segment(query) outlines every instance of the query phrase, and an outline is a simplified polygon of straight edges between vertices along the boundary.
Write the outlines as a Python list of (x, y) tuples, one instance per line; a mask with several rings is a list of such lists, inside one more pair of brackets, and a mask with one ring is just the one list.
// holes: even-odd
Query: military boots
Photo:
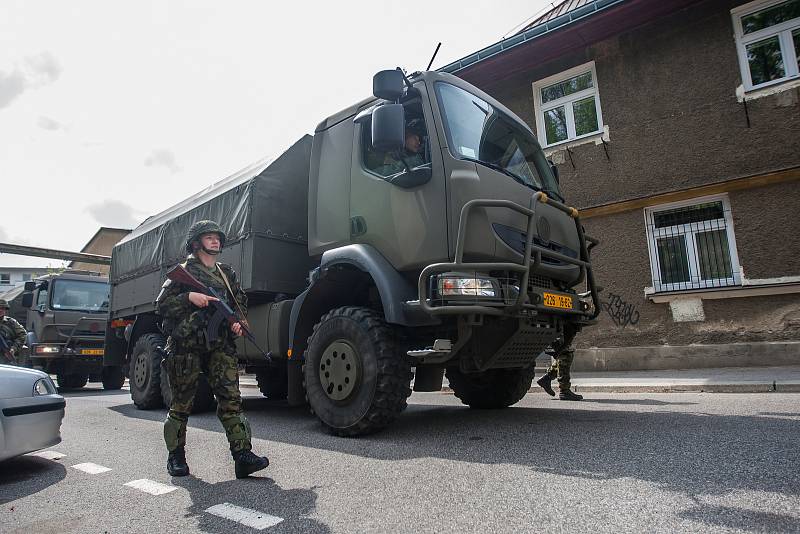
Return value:
[(583, 400), (583, 396), (575, 393), (570, 390), (571, 389), (561, 390), (559, 394), (559, 399), (562, 400), (575, 401), (579, 401)]
[(553, 380), (549, 374), (545, 374), (540, 378), (536, 382), (545, 392), (551, 396), (555, 396), (555, 392), (552, 388), (551, 384)]
[(248, 477), (251, 474), (265, 468), (269, 465), (269, 461), (267, 457), (261, 457), (257, 456), (250, 450), (243, 450), (232, 452), (232, 455), (235, 462), (235, 471), (236, 477), (240, 479)]
[(171, 476), (180, 477), (189, 475), (189, 468), (185, 456), (185, 450), (182, 446), (170, 452), (169, 453), (167, 464), (167, 471)]

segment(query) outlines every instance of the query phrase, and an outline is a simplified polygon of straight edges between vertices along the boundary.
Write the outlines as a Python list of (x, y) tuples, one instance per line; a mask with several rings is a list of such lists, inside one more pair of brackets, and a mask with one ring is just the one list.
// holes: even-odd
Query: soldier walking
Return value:
[(551, 384), (553, 380), (557, 380), (559, 387), (559, 400), (578, 401), (583, 400), (583, 396), (575, 393), (571, 390), (570, 373), (571, 366), (574, 359), (574, 351), (571, 342), (574, 337), (574, 333), (570, 333), (567, 337), (557, 340), (552, 347), (545, 351), (552, 359), (552, 363), (544, 375), (535, 382), (546, 391), (550, 396), (556, 396)]
[(10, 307), (6, 300), (0, 298), (0, 335), (3, 339), (2, 344), (3, 349), (0, 353), (0, 363), (14, 365), (18, 365), (17, 355), (25, 342), (27, 333), (24, 327), (15, 319), (7, 314)]
[[(219, 338), (213, 342), (209, 342), (207, 331), (210, 314), (208, 308), (217, 299), (167, 279), (157, 299), (158, 312), (163, 319), (162, 328), (169, 335), (166, 348), (166, 367), (172, 398), (164, 428), (164, 436), (168, 452), (167, 470), (171, 476), (185, 476), (189, 474), (185, 453), (186, 429), (201, 371), (206, 376), (217, 400), (217, 415), (225, 430), (235, 464), (236, 478), (243, 478), (270, 465), (267, 458), (256, 456), (251, 450), (251, 432), (249, 424), (243, 413), (238, 374), (238, 362), (234, 341), (236, 336), (242, 335), (242, 324), (236, 323), (228, 327), (226, 322), (220, 327)], [(225, 243), (226, 235), (216, 222), (205, 220), (194, 223), (189, 229), (186, 240), (186, 249), (189, 254), (184, 265), (185, 269), (205, 285), (213, 287), (221, 295), (225, 295), (227, 303), (234, 309), (239, 311), (245, 325), (247, 299), (231, 267), (214, 261)]]

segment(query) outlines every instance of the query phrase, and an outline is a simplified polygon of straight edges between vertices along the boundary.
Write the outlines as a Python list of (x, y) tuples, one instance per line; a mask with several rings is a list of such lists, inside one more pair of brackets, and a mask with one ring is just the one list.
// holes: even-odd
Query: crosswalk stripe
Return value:
[(223, 503), (207, 508), (206, 512), (226, 519), (231, 520), (258, 530), (262, 530), (276, 525), (282, 522), (282, 518), (270, 515), (259, 511), (241, 507), (228, 503)]
[(98, 474), (106, 472), (112, 469), (97, 464), (91, 463), (82, 463), (71, 466), (74, 468), (89, 474)]
[(55, 451), (45, 450), (47, 451), (41, 451), (27, 454), (30, 456), (34, 456), (39, 457), (50, 460), (57, 460), (62, 458), (66, 456), (65, 454)]
[(128, 482), (123, 485), (134, 488), (152, 495), (162, 495), (178, 489), (177, 487), (169, 485), (146, 479), (141, 479)]

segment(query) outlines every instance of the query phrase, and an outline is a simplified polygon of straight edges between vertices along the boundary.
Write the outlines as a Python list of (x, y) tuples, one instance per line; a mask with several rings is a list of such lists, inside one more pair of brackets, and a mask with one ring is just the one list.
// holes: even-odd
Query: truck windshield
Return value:
[(53, 283), (51, 307), (55, 310), (60, 310), (94, 312), (104, 312), (108, 311), (109, 295), (109, 283), (75, 280), (58, 280)]
[(456, 158), (474, 161), (504, 173), (526, 186), (553, 194), (563, 200), (557, 183), (539, 144), (529, 129), (507, 114), (480, 98), (462, 89), (447, 83), (439, 82), (436, 86), (436, 91), (443, 114), (450, 152)]

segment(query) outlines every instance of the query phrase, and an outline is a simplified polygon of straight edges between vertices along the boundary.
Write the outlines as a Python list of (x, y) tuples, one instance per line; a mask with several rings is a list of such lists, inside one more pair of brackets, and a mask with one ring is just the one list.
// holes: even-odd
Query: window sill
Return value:
[(757, 89), (746, 91), (745, 90), (743, 85), (738, 86), (735, 91), (737, 100), (740, 104), (744, 101), (750, 101), (784, 92), (800, 87), (800, 78), (796, 77), (782, 82)]
[(741, 285), (709, 289), (701, 289), (656, 293), (652, 287), (645, 288), (645, 297), (655, 303), (670, 303), (677, 300), (693, 299), (708, 300), (790, 294), (800, 293), (800, 277), (786, 277), (773, 279), (744, 279)]
[[(578, 146), (592, 143), (596, 145), (600, 145), (604, 142), (610, 142), (609, 129), (607, 125), (605, 125), (602, 131), (580, 138), (566, 141), (553, 145), (543, 147), (543, 151), (546, 157), (550, 158), (552, 154), (571, 148)], [(561, 162), (555, 161), (553, 162), (557, 164), (564, 163), (563, 158)]]

